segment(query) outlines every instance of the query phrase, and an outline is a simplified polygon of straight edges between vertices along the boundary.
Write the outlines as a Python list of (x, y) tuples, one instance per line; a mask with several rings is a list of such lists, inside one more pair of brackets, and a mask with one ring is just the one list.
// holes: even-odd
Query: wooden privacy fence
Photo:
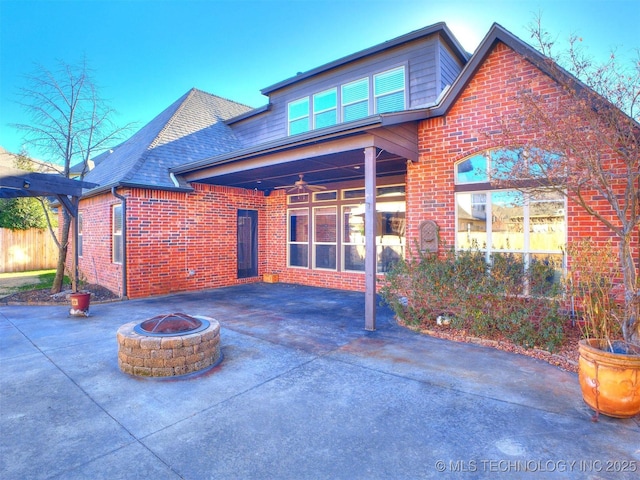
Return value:
[(21, 230), (13, 230), (0, 228), (0, 273), (19, 272), (35, 270), (52, 269), (56, 267), (58, 251), (54, 241), (49, 231), (37, 229)]

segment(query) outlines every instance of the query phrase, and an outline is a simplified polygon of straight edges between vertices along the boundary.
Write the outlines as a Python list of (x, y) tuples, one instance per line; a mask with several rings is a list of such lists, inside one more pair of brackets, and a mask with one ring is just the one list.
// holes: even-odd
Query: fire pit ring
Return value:
[(134, 331), (142, 335), (153, 336), (173, 336), (177, 334), (192, 334), (206, 329), (211, 323), (202, 317), (198, 318), (181, 313), (171, 313), (173, 314), (160, 315), (144, 321), (138, 324), (134, 327)]
[(117, 332), (119, 368), (125, 373), (137, 376), (150, 377), (172, 377), (185, 375), (211, 368), (221, 362), (222, 356), (220, 345), (220, 326), (217, 320), (209, 317), (188, 315), (178, 313), (158, 316), (141, 322), (132, 322), (122, 325)]

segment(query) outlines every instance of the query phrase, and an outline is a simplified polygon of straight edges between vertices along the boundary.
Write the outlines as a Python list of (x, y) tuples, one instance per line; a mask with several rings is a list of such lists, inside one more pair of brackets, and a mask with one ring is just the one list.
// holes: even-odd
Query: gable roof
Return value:
[(480, 44), (451, 87), (442, 98), (441, 102), (430, 110), (428, 117), (444, 116), (450, 109), (489, 55), (497, 42), (503, 43), (533, 64), (544, 73), (557, 80), (559, 75), (565, 76), (564, 81), (568, 79), (578, 85), (583, 85), (580, 81), (568, 72), (552, 61), (530, 45), (526, 43), (497, 23), (494, 23)]
[(194, 88), (181, 97), (127, 140), (113, 149), (102, 154), (95, 159), (96, 167), (85, 176), (86, 181), (96, 183), (101, 186), (88, 193), (98, 193), (116, 186), (136, 186), (166, 189), (191, 189), (187, 184), (175, 182), (169, 172), (170, 168), (204, 158), (218, 155), (240, 148), (240, 144), (225, 120), (249, 111), (250, 107), (210, 94)]

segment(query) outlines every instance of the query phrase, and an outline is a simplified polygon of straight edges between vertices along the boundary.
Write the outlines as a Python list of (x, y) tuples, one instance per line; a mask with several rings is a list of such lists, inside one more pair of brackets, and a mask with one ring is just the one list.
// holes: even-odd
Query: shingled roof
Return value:
[(223, 122), (228, 119), (249, 111), (250, 107), (196, 89), (192, 89), (185, 94), (127, 140), (112, 150), (104, 153), (95, 159), (96, 167), (85, 176), (86, 181), (101, 185), (88, 193), (97, 193), (115, 186), (137, 186), (164, 189), (189, 188), (188, 184), (177, 185), (173, 182), (169, 173), (170, 168), (232, 151), (242, 147), (228, 125)]

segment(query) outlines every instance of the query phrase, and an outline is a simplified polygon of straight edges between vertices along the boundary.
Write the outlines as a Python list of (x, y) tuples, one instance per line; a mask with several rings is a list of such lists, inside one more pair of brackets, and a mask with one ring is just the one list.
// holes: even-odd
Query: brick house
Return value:
[(473, 55), (466, 53), (444, 23), (421, 29), (290, 78), (262, 90), (269, 104), (256, 109), (192, 89), (125, 142), (100, 156), (85, 179), (101, 186), (87, 192), (80, 203), (79, 268), (85, 278), (131, 298), (262, 281), (263, 274), (277, 274), (281, 282), (364, 291), (367, 297), (366, 328), (375, 329), (375, 281), (412, 245), (433, 246), (436, 227), (441, 242), (465, 249), (473, 239), (489, 245), (487, 256), (496, 251), (511, 251), (528, 257), (553, 256), (563, 263), (566, 242), (584, 235), (607, 236), (607, 232), (563, 198), (553, 197), (509, 208), (506, 201), (514, 192), (491, 189), (472, 174), (501, 142), (493, 132), (500, 116), (512, 109), (519, 79), (533, 89), (546, 89), (551, 99), (561, 93), (539, 53), (498, 25), (494, 25)]

